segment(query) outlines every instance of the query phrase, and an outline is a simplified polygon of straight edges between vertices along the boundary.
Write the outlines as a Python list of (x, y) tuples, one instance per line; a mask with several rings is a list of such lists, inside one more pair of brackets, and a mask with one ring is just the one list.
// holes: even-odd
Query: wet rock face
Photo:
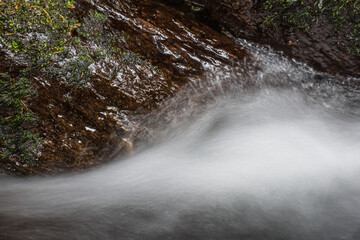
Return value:
[(285, 23), (275, 29), (270, 29), (261, 26), (266, 17), (270, 13), (265, 11), (264, 6), (264, 0), (198, 0), (212, 16), (216, 20), (233, 34), (237, 37), (244, 38), (263, 44), (268, 44), (278, 50), (282, 51), (288, 56), (297, 60), (308, 64), (317, 70), (335, 75), (345, 76), (360, 77), (359, 69), (360, 63), (360, 56), (350, 55), (345, 47), (349, 41), (344, 34), (338, 33), (334, 33), (333, 26), (329, 20), (324, 18), (313, 24), (307, 31), (293, 32), (290, 29)]
[(131, 38), (128, 42), (128, 48), (133, 49), (149, 60), (154, 65), (158, 66), (167, 76), (180, 84), (185, 83), (193, 76), (201, 76), (210, 66), (233, 65), (238, 65), (246, 55), (245, 51), (224, 36), (219, 34), (207, 27), (199, 24), (191, 20), (181, 12), (161, 4), (148, 1), (135, 1), (119, 3), (118, 1), (110, 1), (96, 4), (99, 10), (103, 9), (108, 11), (113, 20), (114, 28), (131, 36)]
[[(250, 58), (246, 51), (222, 35), (206, 26), (197, 23), (175, 9), (156, 2), (148, 1), (116, 1), (106, 0), (95, 2), (81, 1), (77, 3), (77, 13), (79, 18), (85, 16), (89, 10), (95, 10), (109, 17), (112, 31), (130, 38), (121, 46), (124, 50), (136, 54), (136, 57), (117, 59), (121, 67), (114, 77), (111, 67), (105, 64), (94, 64), (92, 79), (85, 87), (73, 88), (56, 79), (47, 79), (40, 75), (33, 78), (38, 92), (38, 97), (26, 103), (32, 111), (36, 113), (39, 119), (33, 131), (38, 132), (44, 140), (37, 166), (32, 167), (6, 162), (0, 162), (3, 168), (21, 174), (45, 174), (66, 172), (95, 166), (109, 160), (116, 154), (124, 156), (131, 152), (148, 132), (144, 131), (152, 126), (148, 124), (144, 128), (142, 121), (149, 113), (158, 108), (160, 104), (190, 83), (207, 82), (209, 70), (222, 69), (223, 76), (235, 69), (243, 68), (245, 58), (248, 63)], [(162, 123), (153, 122), (154, 129)], [(0, 65), (3, 71), (8, 65)], [(2, 60), (7, 57), (2, 55)]]

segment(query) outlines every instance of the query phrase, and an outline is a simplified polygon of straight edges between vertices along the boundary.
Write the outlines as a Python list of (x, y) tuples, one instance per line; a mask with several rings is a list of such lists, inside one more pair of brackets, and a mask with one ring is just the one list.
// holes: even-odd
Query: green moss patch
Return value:
[(37, 148), (41, 142), (40, 137), (29, 130), (37, 119), (34, 113), (27, 107), (26, 102), (28, 99), (32, 98), (36, 95), (36, 91), (32, 87), (28, 79), (24, 78), (15, 79), (6, 74), (0, 73), (0, 151), (2, 160), (11, 160), (12, 163), (32, 166), (35, 165), (35, 161), (38, 156)]
[(32, 0), (24, 1), (10, 0), (0, 4), (0, 45), (9, 51), (14, 52), (17, 60), (26, 63), (29, 67), (28, 71), (35, 72), (39, 72), (46, 77), (54, 78), (64, 80), (69, 86), (84, 86), (90, 79), (90, 67), (96, 61), (116, 53), (116, 41), (121, 41), (123, 38), (110, 33), (106, 29), (108, 20), (106, 16), (100, 13), (94, 11), (90, 11), (88, 17), (84, 18), (82, 23), (72, 17), (72, 9), (75, 8), (74, 1), (62, 0)]
[[(71, 102), (71, 91), (77, 88), (86, 87), (94, 70), (94, 65), (102, 61), (113, 64), (111, 76), (115, 78), (120, 67), (130, 59), (141, 60), (137, 55), (123, 51), (119, 46), (127, 39), (110, 31), (108, 17), (91, 9), (81, 21), (74, 18), (75, 4), (74, 0), (6, 0), (0, 3), (0, 47), (11, 57), (13, 62), (17, 62), (26, 69), (11, 77), (5, 73), (0, 73), (0, 150), (1, 160), (10, 164), (16, 163), (25, 166), (34, 166), (39, 155), (38, 148), (41, 144), (41, 140), (32, 128), (37, 120), (36, 115), (27, 107), (26, 102), (36, 96), (36, 89), (30, 82), (36, 83), (35, 77), (55, 79), (65, 85), (70, 92), (67, 99)], [(120, 60), (121, 64), (117, 64)]]
[(344, 34), (350, 43), (347, 47), (348, 52), (356, 55), (360, 55), (360, 0), (319, 0), (315, 1), (295, 0), (266, 0), (264, 6), (264, 8), (269, 14), (263, 23), (264, 26), (276, 27), (280, 25), (285, 25), (289, 27), (291, 32), (303, 31), (307, 31), (314, 22), (318, 21), (322, 17), (328, 18), (327, 19), (334, 24), (334, 32)]
[(59, 82), (66, 92), (64, 96), (67, 101), (72, 101), (72, 94), (81, 91), (80, 89), (88, 86), (94, 72), (105, 65), (109, 71), (109, 80), (115, 78), (122, 67), (129, 64), (140, 63), (153, 67), (150, 63), (142, 59), (139, 55), (124, 51), (121, 47), (128, 37), (120, 36), (112, 31), (107, 16), (96, 11), (90, 10), (79, 20), (74, 17), (76, 12), (74, 0), (5, 0), (0, 3), (0, 47), (14, 63), (20, 64), (24, 70), (11, 73), (11, 78), (3, 69), (0, 78), (0, 162), (8, 164), (10, 168), (17, 168), (13, 165), (33, 166), (40, 155), (39, 150), (42, 140), (36, 132), (36, 126), (37, 116), (27, 106), (36, 95), (36, 86), (38, 79), (51, 79)]

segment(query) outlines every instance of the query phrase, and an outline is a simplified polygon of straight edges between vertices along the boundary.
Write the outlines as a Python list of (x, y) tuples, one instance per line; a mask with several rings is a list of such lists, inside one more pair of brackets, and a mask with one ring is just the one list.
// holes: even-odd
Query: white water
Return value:
[[(244, 91), (234, 82), (234, 88), (225, 95), (215, 96), (212, 102), (198, 109), (191, 104), (193, 96), (184, 96), (190, 101), (184, 109), (193, 113), (185, 117), (175, 116), (173, 121), (156, 144), (124, 161), (116, 161), (100, 169), (79, 175), (44, 179), (21, 180), (3, 179), (0, 183), (0, 239), (207, 239), (360, 239), (360, 151), (359, 92), (343, 83), (335, 84), (336, 80), (324, 75), (320, 75), (295, 63), (291, 63), (268, 51), (243, 43), (252, 50), (262, 67), (260, 71), (254, 72), (256, 87)], [(177, 101), (169, 101), (175, 109)]]

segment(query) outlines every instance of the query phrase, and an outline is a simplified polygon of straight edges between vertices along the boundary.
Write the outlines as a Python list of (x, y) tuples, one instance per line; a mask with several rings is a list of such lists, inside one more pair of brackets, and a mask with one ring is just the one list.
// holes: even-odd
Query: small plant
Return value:
[(127, 40), (129, 36), (121, 37), (108, 30), (108, 17), (101, 13), (90, 10), (87, 16), (80, 22), (71, 16), (76, 3), (72, 0), (3, 0), (0, 4), (0, 46), (3, 51), (27, 68), (21, 71), (17, 77), (11, 77), (5, 73), (0, 73), (0, 159), (18, 163), (29, 166), (34, 165), (38, 155), (37, 147), (42, 143), (38, 135), (29, 130), (37, 119), (34, 113), (27, 107), (26, 101), (36, 96), (36, 91), (31, 87), (29, 79), (38, 75), (44, 78), (58, 79), (70, 89), (66, 96), (67, 101), (71, 101), (71, 89), (85, 87), (90, 80), (96, 64), (109, 66), (112, 71), (109, 75), (111, 79), (116, 78), (119, 71), (124, 65), (138, 63), (152, 66), (135, 54), (124, 51), (120, 48), (121, 43)]
[(72, 28), (76, 27), (78, 23), (75, 19), (69, 17), (69, 9), (66, 7), (69, 2), (62, 0), (55, 0), (51, 1), (39, 0), (20, 1), (14, 0), (8, 0), (0, 4), (0, 42), (4, 47), (17, 53), (21, 53), (19, 56), (23, 57), (25, 61), (31, 62), (31, 68), (43, 68), (50, 64), (52, 58), (56, 55), (62, 52), (69, 37), (69, 33)]
[(26, 78), (15, 79), (4, 73), (0, 73), (0, 145), (1, 159), (5, 160), (11, 157), (21, 164), (33, 166), (37, 157), (37, 152), (36, 150), (41, 141), (38, 135), (34, 134), (29, 130), (31, 125), (37, 120), (36, 116), (26, 105), (26, 99), (32, 98), (36, 95), (36, 91), (32, 89), (32, 87)]
[(351, 44), (347, 47), (349, 52), (356, 55), (360, 55), (360, 0), (341, 0), (337, 1), (323, 1), (321, 11), (330, 15), (335, 25), (335, 31), (340, 31), (345, 33), (346, 37), (350, 40)]
[(291, 31), (297, 31), (308, 30), (310, 26), (316, 19), (317, 14), (315, 10), (311, 6), (307, 5), (305, 1), (295, 0), (294, 1), (288, 0), (267, 0), (264, 5), (265, 10), (267, 10), (272, 13), (267, 17), (262, 25), (271, 25), (275, 27), (280, 24), (285, 24), (289, 26)]
[(70, 60), (61, 71), (61, 75), (66, 79), (68, 85), (75, 86), (83, 86), (87, 82), (90, 80), (91, 72), (89, 66), (94, 63), (93, 59), (87, 54), (83, 53), (78, 56), (77, 56), (73, 59)]
[(326, 1), (320, 0), (315, 1), (295, 0), (267, 0), (264, 4), (264, 9), (270, 13), (263, 22), (263, 26), (277, 27), (279, 25), (287, 25), (292, 32), (303, 31), (307, 31), (314, 22), (319, 20), (319, 16), (327, 16), (331, 22), (333, 22), (335, 27), (334, 32), (343, 32), (351, 43), (347, 48), (350, 54), (360, 55), (360, 0), (330, 0)]
[(90, 66), (97, 60), (104, 59), (107, 54), (111, 52), (115, 41), (113, 35), (109, 34), (105, 34), (105, 28), (108, 18), (104, 15), (95, 11), (90, 11), (88, 16), (82, 23), (71, 17), (71, 9), (75, 8), (75, 1), (61, 0), (32, 0), (24, 1), (10, 0), (0, 4), (0, 45), (6, 49), (15, 53), (18, 60), (27, 63), (32, 71), (39, 71), (44, 73), (47, 77), (64, 79), (68, 85), (81, 87), (90, 80)]

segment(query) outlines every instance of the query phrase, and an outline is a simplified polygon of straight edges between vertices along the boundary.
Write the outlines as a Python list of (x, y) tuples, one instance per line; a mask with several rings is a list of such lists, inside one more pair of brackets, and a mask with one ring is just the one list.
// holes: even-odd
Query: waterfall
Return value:
[[(158, 121), (165, 116), (169, 120), (158, 133), (154, 133), (153, 141), (136, 152), (126, 160), (116, 161), (95, 170), (79, 174), (45, 178), (32, 178), (22, 179), (0, 178), (0, 239), (222, 239), (360, 239), (360, 102), (359, 79), (340, 79), (316, 72), (304, 65), (288, 60), (266, 48), (239, 39), (238, 42), (251, 51), (258, 65), (257, 69), (247, 68), (242, 77), (237, 74), (236, 78), (226, 69), (209, 69), (208, 79), (203, 84), (191, 83), (144, 121)], [(249, 88), (244, 82), (251, 83)]]

